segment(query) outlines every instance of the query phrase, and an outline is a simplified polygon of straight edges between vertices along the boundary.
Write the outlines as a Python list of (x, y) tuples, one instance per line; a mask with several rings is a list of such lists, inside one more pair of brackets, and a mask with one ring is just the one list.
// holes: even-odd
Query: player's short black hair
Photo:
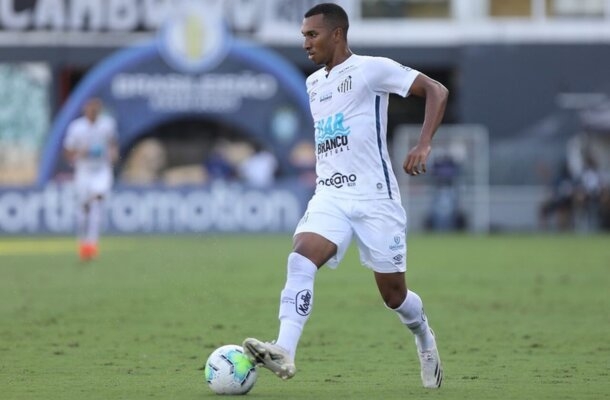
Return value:
[(347, 37), (347, 32), (349, 28), (349, 21), (348, 16), (344, 9), (340, 6), (336, 4), (332, 3), (321, 3), (316, 5), (306, 12), (304, 16), (306, 18), (316, 15), (321, 14), (323, 15), (325, 21), (328, 22), (332, 29), (340, 28), (344, 31), (344, 36)]

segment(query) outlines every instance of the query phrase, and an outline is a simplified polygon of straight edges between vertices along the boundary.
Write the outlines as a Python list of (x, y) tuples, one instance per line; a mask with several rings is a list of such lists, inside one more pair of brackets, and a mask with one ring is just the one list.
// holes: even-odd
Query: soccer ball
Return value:
[(225, 345), (213, 351), (208, 358), (205, 365), (205, 378), (211, 390), (217, 394), (223, 394), (238, 395), (248, 393), (254, 385), (257, 379), (257, 372), (256, 367), (244, 353), (243, 348), (237, 345)]

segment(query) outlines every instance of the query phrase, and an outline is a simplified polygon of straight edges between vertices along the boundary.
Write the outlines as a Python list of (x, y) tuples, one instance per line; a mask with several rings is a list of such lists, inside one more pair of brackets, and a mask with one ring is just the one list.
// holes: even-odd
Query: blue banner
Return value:
[[(253, 189), (240, 184), (228, 184), (218, 182), (205, 187), (185, 187), (170, 189), (162, 187), (144, 188), (117, 187), (105, 203), (105, 232), (118, 234), (185, 233), (292, 232), (301, 217), (307, 201), (311, 194), (311, 190), (295, 182), (277, 183), (274, 187), (266, 189)], [(24, 189), (0, 190), (0, 234), (9, 235), (38, 234), (70, 234), (75, 231), (76, 204), (73, 184), (50, 184), (41, 189), (30, 188)]]

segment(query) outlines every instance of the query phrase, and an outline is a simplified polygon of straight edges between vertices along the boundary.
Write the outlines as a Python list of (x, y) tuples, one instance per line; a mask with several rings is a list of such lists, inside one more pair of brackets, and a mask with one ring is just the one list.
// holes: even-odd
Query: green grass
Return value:
[[(445, 370), (445, 383), (438, 392), (422, 389), (412, 336), (381, 303), (370, 271), (359, 265), (356, 248), (352, 248), (338, 271), (324, 270), (317, 276), (314, 310), (304, 333), (297, 357), (298, 375), (285, 383), (262, 369), (249, 399), (603, 399), (610, 394), (610, 236), (484, 236), (410, 236), (408, 284), (421, 295), (438, 339)], [(273, 339), (277, 332), (277, 304), (285, 273), (285, 262), (292, 240), (287, 236), (127, 237), (103, 238), (101, 259), (87, 265), (76, 262), (74, 241), (69, 238), (0, 238), (0, 398), (5, 399), (192, 399), (215, 398), (204, 382), (202, 366), (210, 351), (223, 344), (240, 343), (245, 336)]]

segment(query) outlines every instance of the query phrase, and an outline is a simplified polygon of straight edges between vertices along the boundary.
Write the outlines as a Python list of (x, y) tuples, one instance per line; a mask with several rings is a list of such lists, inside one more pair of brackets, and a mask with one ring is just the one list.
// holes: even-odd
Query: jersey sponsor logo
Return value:
[(352, 87), (352, 78), (350, 74), (345, 80), (340, 83), (337, 87), (338, 92), (343, 93), (347, 93), (345, 92), (351, 91)]
[(327, 101), (332, 99), (332, 92), (328, 92), (323, 94), (320, 96), (320, 103)]
[(300, 315), (305, 316), (309, 315), (311, 310), (312, 294), (311, 290), (305, 289), (296, 294), (296, 312)]
[(319, 158), (349, 150), (349, 139), (350, 129), (349, 127), (345, 127), (343, 123), (344, 119), (343, 113), (338, 113), (315, 122), (315, 138), (317, 149), (317, 157)]
[(392, 60), (395, 64), (404, 69), (407, 71), (411, 71), (413, 69), (400, 63), (396, 61)]
[(321, 143), (317, 143), (317, 151), (318, 157), (327, 156), (331, 154), (342, 152), (345, 150), (349, 150), (349, 145), (348, 136), (343, 135), (328, 139)]
[(104, 143), (93, 143), (89, 148), (87, 153), (87, 157), (90, 159), (95, 160), (100, 160), (105, 158), (106, 156), (106, 147)]
[(340, 70), (339, 69), (338, 75), (342, 74), (355, 68), (357, 66), (353, 65), (350, 65), (346, 67)]
[(323, 178), (318, 180), (318, 184), (324, 186), (331, 186), (337, 188), (341, 188), (345, 185), (351, 187), (356, 185), (357, 178), (356, 174), (344, 175), (338, 172), (334, 174), (329, 178)]
[(317, 92), (313, 91), (312, 91), (309, 96), (309, 100), (311, 104), (312, 103), (315, 101), (317, 94)]

